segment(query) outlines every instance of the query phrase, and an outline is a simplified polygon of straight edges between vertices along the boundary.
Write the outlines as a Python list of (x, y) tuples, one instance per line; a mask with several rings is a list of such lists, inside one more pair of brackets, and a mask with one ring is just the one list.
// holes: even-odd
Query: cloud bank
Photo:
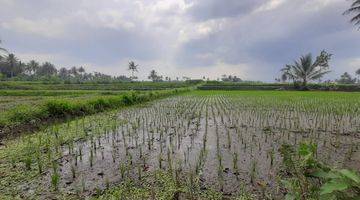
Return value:
[(140, 66), (139, 77), (145, 79), (152, 68), (167, 76), (176, 77), (189, 76), (195, 78), (205, 77), (215, 78), (231, 73), (245, 79), (271, 81), (279, 75), (279, 70), (284, 64), (289, 63), (303, 54), (310, 52), (316, 54), (325, 49), (334, 54), (331, 64), (333, 72), (327, 78), (334, 78), (345, 71), (351, 72), (356, 69), (360, 59), (360, 32), (348, 22), (348, 18), (341, 14), (349, 6), (349, 2), (341, 0), (241, 0), (149, 0), (145, 1), (129, 0), (80, 0), (76, 1), (66, 0), (0, 0), (0, 37), (4, 42), (4, 46), (24, 60), (35, 59), (42, 61), (48, 60), (61, 67), (70, 67), (74, 65), (82, 65), (91, 70), (117, 75), (130, 73), (126, 70), (128, 60), (135, 60)]

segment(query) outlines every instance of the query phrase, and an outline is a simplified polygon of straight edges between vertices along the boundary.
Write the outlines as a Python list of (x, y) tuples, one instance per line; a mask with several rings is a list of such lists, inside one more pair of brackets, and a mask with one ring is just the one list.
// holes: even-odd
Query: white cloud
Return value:
[(45, 19), (45, 18), (37, 20), (33, 20), (22, 18), (16, 18), (12, 20), (11, 21), (2, 23), (1, 25), (3, 28), (11, 30), (19, 33), (28, 34), (33, 34), (50, 38), (58, 38), (64, 36), (66, 32), (66, 27), (67, 23), (62, 19)]
[(97, 12), (97, 16), (99, 20), (101, 25), (110, 28), (119, 29), (123, 29), (130, 30), (134, 28), (135, 28), (136, 24), (128, 20), (124, 19), (123, 15), (117, 11), (112, 9), (105, 11), (104, 10)]
[(287, 0), (271, 0), (267, 2), (262, 5), (258, 8), (253, 11), (255, 12), (260, 12), (273, 10), (284, 4)]
[(355, 70), (360, 69), (360, 58), (353, 58), (355, 59), (350, 59), (349, 64), (350, 68), (354, 71), (357, 71)]
[(41, 63), (48, 62), (56, 63), (60, 67), (66, 66), (72, 64), (72, 60), (73, 61), (71, 57), (62, 54), (48, 53), (27, 53), (17, 52), (16, 55), (18, 58), (25, 62), (28, 62), (32, 60), (35, 60)]

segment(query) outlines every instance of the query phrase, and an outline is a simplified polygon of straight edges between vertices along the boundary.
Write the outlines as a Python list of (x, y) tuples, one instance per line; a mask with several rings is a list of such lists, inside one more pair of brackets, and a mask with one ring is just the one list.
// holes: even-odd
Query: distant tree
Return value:
[(69, 76), (69, 71), (65, 68), (60, 68), (58, 73), (59, 77), (63, 79), (67, 79)]
[(328, 69), (329, 69), (329, 62), (331, 58), (332, 55), (326, 52), (327, 51), (322, 51), (319, 56), (318, 55), (314, 63), (311, 54), (308, 54), (300, 58), (300, 61), (295, 61), (293, 65), (287, 65), (282, 69), (281, 69), (283, 80), (287, 79), (291, 80), (295, 83), (301, 83), (301, 85), (303, 89), (307, 89), (307, 83), (310, 81), (317, 80), (322, 77), (326, 74), (330, 72)]
[[(154, 82), (157, 82), (162, 81), (162, 76), (159, 76), (155, 70), (151, 70), (150, 75), (149, 74), (148, 79), (150, 79)], [(167, 79), (169, 77), (166, 77), (166, 81)]]
[(346, 72), (344, 74), (340, 76), (340, 79), (336, 80), (337, 83), (344, 84), (355, 84), (356, 82), (356, 78), (352, 78), (350, 74)]
[(227, 75), (223, 74), (221, 80), (224, 82), (242, 82), (242, 79), (241, 79), (236, 76), (231, 75)]
[(81, 67), (78, 68), (78, 72), (81, 74), (85, 73), (85, 68), (81, 66)]
[(39, 63), (34, 60), (31, 60), (28, 64), (27, 62), (26, 68), (26, 72), (31, 75), (35, 74), (37, 70), (38, 70), (40, 66)]
[(54, 65), (49, 62), (46, 62), (42, 64), (36, 72), (36, 75), (41, 76), (52, 76), (57, 74), (57, 70)]
[(360, 67), (358, 70), (357, 69), (355, 73), (358, 78), (358, 83), (360, 83)]
[(138, 65), (135, 64), (134, 61), (129, 61), (128, 68), (129, 71), (130, 69), (131, 73), (131, 77), (129, 78), (133, 79), (137, 79), (138, 78), (133, 75), (135, 74), (133, 73), (138, 72)]
[(19, 61), (14, 54), (13, 55), (12, 53), (8, 55), (6, 59), (6, 65), (7, 63), (6, 70), (7, 76), (11, 78), (16, 75), (16, 71), (19, 71), (16, 69)]
[(350, 8), (346, 11), (345, 10), (344, 15), (354, 14), (355, 15), (351, 18), (350, 22), (354, 24), (356, 26), (358, 26), (359, 24), (359, 28), (360, 30), (360, 0), (351, 0), (353, 1)]
[(74, 76), (75, 78), (78, 74), (78, 70), (74, 65), (70, 70), (70, 74)]

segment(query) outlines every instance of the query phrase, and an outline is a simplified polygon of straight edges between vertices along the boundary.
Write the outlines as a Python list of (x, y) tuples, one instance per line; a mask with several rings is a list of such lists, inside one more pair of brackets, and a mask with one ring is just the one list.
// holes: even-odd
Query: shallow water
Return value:
[[(70, 146), (62, 147), (63, 157), (58, 161), (60, 174), (60, 190), (73, 194), (80, 193), (85, 196), (93, 194), (97, 189), (101, 190), (118, 183), (129, 177), (135, 181), (148, 173), (160, 168), (170, 170), (181, 169), (182, 175), (186, 176), (190, 172), (199, 174), (202, 189), (212, 188), (229, 195), (234, 194), (243, 188), (256, 193), (261, 193), (264, 187), (267, 192), (276, 194), (278, 185), (277, 176), (282, 165), (282, 159), (278, 150), (282, 144), (286, 143), (296, 147), (303, 141), (312, 141), (318, 145), (317, 158), (323, 162), (338, 167), (352, 168), (360, 171), (360, 158), (359, 115), (338, 116), (331, 113), (321, 113), (307, 112), (297, 108), (291, 109), (284, 107), (252, 107), (239, 97), (213, 96), (202, 97), (196, 96), (182, 96), (162, 100), (141, 108), (133, 108), (121, 111), (117, 114), (118, 125), (115, 129), (107, 131), (86, 141), (79, 141)], [(41, 179), (30, 187), (30, 192), (38, 187), (48, 188), (50, 192), (51, 168)]]

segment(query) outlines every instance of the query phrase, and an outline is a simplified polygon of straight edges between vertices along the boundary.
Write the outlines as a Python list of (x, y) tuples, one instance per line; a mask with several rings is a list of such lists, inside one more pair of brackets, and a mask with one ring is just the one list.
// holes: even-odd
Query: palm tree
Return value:
[(7, 58), (6, 57), (6, 61), (7, 63), (9, 68), (8, 70), (10, 77), (13, 77), (14, 75), (15, 70), (17, 63), (18, 65), (18, 60), (15, 56), (14, 54), (9, 54)]
[(31, 60), (27, 65), (26, 69), (30, 75), (35, 74), (35, 73), (39, 68), (40, 67), (39, 63), (34, 60)]
[(356, 83), (356, 78), (352, 78), (352, 76), (347, 72), (344, 73), (344, 74), (340, 76), (340, 79), (336, 80), (337, 83), (344, 84), (352, 84)]
[(78, 68), (78, 72), (81, 74), (85, 73), (85, 68), (81, 66), (81, 67)]
[(65, 79), (69, 76), (70, 73), (68, 72), (70, 71), (65, 68), (63, 67), (59, 69), (59, 73), (58, 74), (60, 78)]
[(316, 58), (315, 62), (313, 62), (313, 59), (311, 54), (307, 54), (307, 55), (301, 57), (299, 61), (295, 61), (293, 65), (287, 65), (282, 69), (281, 70), (283, 74), (282, 75), (283, 80), (286, 79), (293, 80), (294, 83), (298, 83), (300, 82), (303, 88), (303, 89), (307, 89), (306, 87), (308, 82), (310, 81), (317, 80), (322, 77), (326, 74), (330, 72), (328, 69), (329, 67), (328, 63), (332, 55), (326, 52), (327, 51), (322, 51), (320, 55)]
[(350, 22), (356, 24), (354, 25), (359, 25), (359, 30), (360, 28), (360, 0), (352, 0), (354, 1), (351, 6), (348, 10), (344, 12), (344, 15), (352, 14), (356, 15), (351, 18)]
[(130, 70), (132, 74), (130, 78), (132, 79), (136, 79), (135, 75), (134, 77), (134, 72), (138, 72), (138, 65), (135, 64), (134, 61), (129, 61), (128, 68), (128, 70)]
[(75, 78), (78, 74), (78, 70), (74, 65), (70, 70), (70, 74), (72, 74)]
[(159, 76), (158, 76), (156, 71), (155, 70), (151, 70), (150, 75), (149, 74), (148, 79), (150, 79), (154, 82), (156, 82), (158, 80)]
[(49, 62), (46, 62), (42, 64), (37, 71), (36, 74), (40, 76), (51, 76), (57, 74), (57, 70), (55, 66)]

